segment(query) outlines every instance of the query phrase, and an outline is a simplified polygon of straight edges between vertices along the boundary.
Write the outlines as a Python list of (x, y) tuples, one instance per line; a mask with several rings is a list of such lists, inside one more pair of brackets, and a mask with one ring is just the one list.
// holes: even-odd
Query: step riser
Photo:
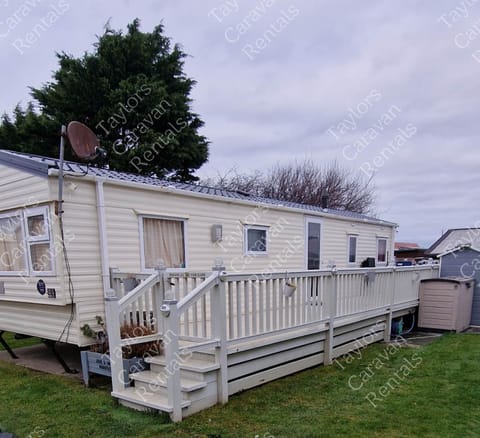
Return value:
[(217, 405), (217, 395), (216, 393), (199, 400), (192, 401), (192, 405), (182, 411), (182, 416), (187, 417), (204, 410), (210, 407)]
[[(143, 410), (152, 412), (161, 411), (169, 413), (173, 412), (173, 407), (168, 402), (168, 398), (157, 394), (153, 394), (131, 387), (119, 392), (112, 392), (112, 395), (118, 399), (121, 404), (139, 410)], [(181, 405), (182, 409), (186, 409), (191, 405), (191, 401), (182, 400)]]
[(211, 363), (215, 363), (215, 354), (208, 353), (202, 352), (193, 352), (192, 354), (192, 358), (204, 361)]
[[(199, 382), (203, 382), (207, 383), (215, 382), (217, 378), (217, 370), (201, 372), (192, 371), (188, 370), (180, 370), (180, 377), (183, 378)], [(160, 372), (165, 373), (165, 370)], [(156, 372), (154, 369), (152, 372)], [(164, 377), (167, 374), (163, 374)]]
[(122, 405), (126, 407), (137, 411), (150, 413), (153, 412), (157, 412), (159, 411), (142, 405), (137, 403), (131, 402), (126, 400), (118, 399), (118, 402)]
[[(182, 400), (187, 401), (191, 401), (193, 405), (197, 400), (202, 400), (207, 397), (217, 396), (217, 389), (216, 382), (213, 382), (205, 387), (200, 389), (188, 392), (182, 391)], [(168, 398), (168, 392), (166, 387), (158, 386), (143, 382), (139, 381), (135, 381), (135, 388), (139, 395), (152, 394), (150, 395), (160, 396)]]
[[(158, 395), (164, 397), (168, 397), (168, 389), (164, 386), (160, 386), (149, 383), (139, 381), (135, 381), (135, 388), (139, 394), (147, 394)], [(187, 400), (186, 394), (182, 390), (182, 399)]]
[[(204, 379), (204, 372), (198, 372), (180, 369), (180, 376), (184, 378), (202, 382)], [(152, 363), (150, 366), (150, 370), (154, 373), (159, 374), (163, 376), (163, 380), (165, 380), (168, 373), (166, 369), (165, 365), (160, 365)]]

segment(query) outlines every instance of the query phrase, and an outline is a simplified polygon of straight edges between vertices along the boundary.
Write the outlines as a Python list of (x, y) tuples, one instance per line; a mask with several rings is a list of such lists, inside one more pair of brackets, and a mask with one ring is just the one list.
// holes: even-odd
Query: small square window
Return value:
[(267, 254), (267, 227), (247, 226), (245, 229), (245, 249), (247, 254)]
[(53, 262), (49, 243), (30, 244), (30, 253), (33, 271), (38, 272), (49, 272), (53, 271)]
[(34, 238), (38, 238), (48, 236), (47, 227), (45, 217), (42, 213), (41, 215), (29, 216), (27, 219), (28, 229), (28, 233), (29, 237)]
[(29, 210), (25, 212), (25, 226), (30, 266), (33, 273), (52, 273), (54, 269), (54, 265), (52, 253), (52, 243), (50, 237), (49, 212), (48, 208), (42, 207)]

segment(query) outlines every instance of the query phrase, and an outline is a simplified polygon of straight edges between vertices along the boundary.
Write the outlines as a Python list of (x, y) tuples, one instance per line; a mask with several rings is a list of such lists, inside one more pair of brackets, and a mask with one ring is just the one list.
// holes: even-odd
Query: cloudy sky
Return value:
[(197, 173), (203, 177), (223, 173), (234, 166), (243, 171), (306, 158), (322, 163), (334, 160), (373, 181), (378, 193), (376, 209), (379, 217), (399, 223), (398, 240), (430, 245), (447, 228), (480, 225), (480, 122), (480, 1), (474, 0), (321, 1), (315, 0), (163, 0), (82, 0), (0, 0), (0, 77), (1, 81), (0, 110), (9, 112), (18, 103), (29, 102), (28, 86), (39, 86), (48, 81), (57, 66), (54, 52), (64, 51), (79, 56), (90, 49), (108, 20), (113, 28), (123, 28), (136, 17), (141, 19), (143, 30), (149, 31), (163, 21), (165, 32), (190, 55), (186, 63), (186, 73), (198, 82), (193, 94), (194, 108), (206, 123), (202, 133), (211, 140), (210, 161)]

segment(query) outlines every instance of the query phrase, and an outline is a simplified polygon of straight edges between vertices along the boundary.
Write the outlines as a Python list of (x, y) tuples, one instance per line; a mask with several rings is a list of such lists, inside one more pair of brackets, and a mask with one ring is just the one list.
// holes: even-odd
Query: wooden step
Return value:
[[(142, 372), (133, 373), (129, 376), (132, 380), (155, 386), (166, 388), (167, 386), (165, 379), (161, 379), (157, 373), (150, 371), (140, 371)], [(203, 381), (194, 380), (182, 377), (181, 378), (181, 390), (184, 392), (191, 392), (206, 387), (207, 383)]]
[(214, 351), (200, 351), (202, 352), (193, 351), (192, 354), (192, 359), (196, 359), (205, 361), (206, 362), (214, 363), (216, 362), (215, 353)]
[[(139, 410), (144, 410), (147, 408), (169, 413), (173, 412), (173, 407), (169, 405), (167, 397), (159, 394), (144, 392), (133, 386), (119, 392), (111, 392), (112, 396), (122, 401), (127, 402), (127, 406)], [(182, 400), (181, 405), (182, 408), (187, 408), (192, 403), (187, 400)]]
[[(189, 371), (199, 373), (207, 373), (219, 369), (220, 365), (218, 363), (202, 360), (193, 356), (189, 358), (183, 358), (183, 360), (178, 360), (178, 364), (181, 370)], [(167, 365), (166, 361), (165, 356), (146, 357), (145, 360), (146, 362), (153, 366), (166, 367)]]

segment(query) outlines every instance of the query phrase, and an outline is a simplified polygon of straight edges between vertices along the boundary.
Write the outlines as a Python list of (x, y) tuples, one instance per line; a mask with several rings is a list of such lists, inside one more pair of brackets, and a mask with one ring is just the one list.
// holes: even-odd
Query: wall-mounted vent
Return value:
[(211, 240), (214, 244), (215, 243), (222, 241), (223, 236), (223, 228), (221, 224), (213, 224), (211, 228)]

